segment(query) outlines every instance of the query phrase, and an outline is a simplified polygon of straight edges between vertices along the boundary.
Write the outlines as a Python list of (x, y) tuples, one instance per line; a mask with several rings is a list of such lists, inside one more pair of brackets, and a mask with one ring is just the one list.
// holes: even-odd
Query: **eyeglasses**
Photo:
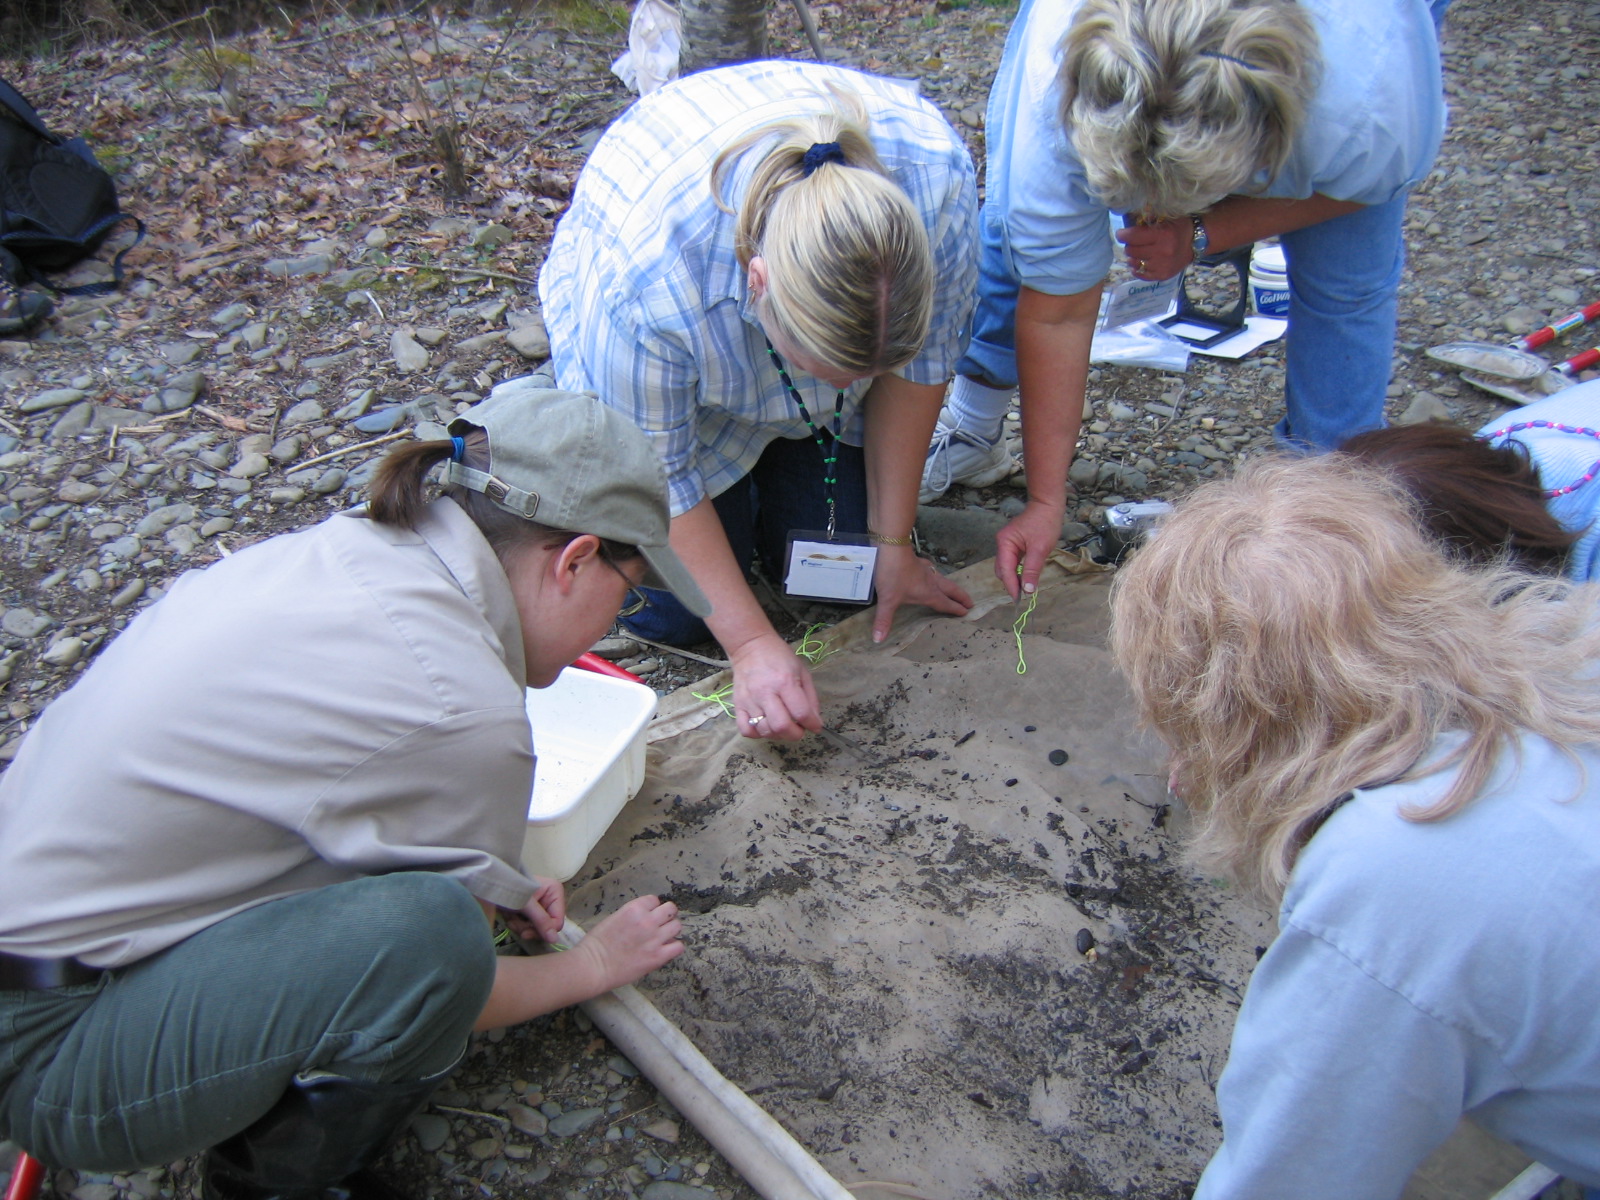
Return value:
[(613, 562), (608, 558), (602, 557), (600, 561), (604, 562), (629, 584), (626, 595), (630, 598), (626, 604), (620, 608), (617, 614), (618, 619), (634, 616), (649, 604), (649, 598), (646, 593), (632, 583), (631, 579)]

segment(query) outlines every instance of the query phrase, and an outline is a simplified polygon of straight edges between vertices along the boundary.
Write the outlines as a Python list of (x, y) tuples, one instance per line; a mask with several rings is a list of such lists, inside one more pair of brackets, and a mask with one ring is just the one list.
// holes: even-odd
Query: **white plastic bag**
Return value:
[(630, 90), (646, 95), (677, 76), (682, 43), (680, 15), (674, 6), (663, 0), (639, 0), (633, 11), (628, 37), (629, 49), (613, 62), (611, 70)]
[(1180, 373), (1186, 371), (1191, 351), (1189, 345), (1169, 332), (1155, 321), (1146, 320), (1107, 330), (1099, 330), (1094, 334), (1090, 356), (1090, 362), (1150, 368)]

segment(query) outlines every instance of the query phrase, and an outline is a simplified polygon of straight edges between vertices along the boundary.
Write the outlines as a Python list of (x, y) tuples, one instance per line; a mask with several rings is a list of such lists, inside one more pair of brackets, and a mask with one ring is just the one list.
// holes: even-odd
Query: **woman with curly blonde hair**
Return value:
[(606, 131), (579, 177), (571, 206), (558, 225), (539, 283), (556, 377), (564, 387), (593, 391), (649, 432), (669, 472), (674, 543), (715, 607), (705, 624), (662, 596), (626, 624), (641, 636), (684, 646), (715, 635), (734, 664), (734, 709), (747, 736), (792, 739), (821, 724), (808, 672), (770, 625), (744, 577), (757, 553), (773, 579), (782, 580), (790, 533), (817, 530), (859, 535), (876, 545), (877, 635), (885, 635), (898, 605), (916, 602), (950, 614), (967, 611), (967, 594), (914, 554), (910, 538), (921, 466), (944, 392), (964, 344), (975, 291), (976, 176), (961, 139), (932, 105), (890, 80), (814, 63), (757, 62), (689, 75), (644, 98)]
[[(1199, 258), (1279, 235), (1286, 253), (1290, 290), (1286, 406), (1279, 439), (1298, 448), (1330, 449), (1359, 430), (1380, 427), (1391, 365), (1406, 195), (1429, 171), (1443, 134), (1444, 106), (1435, 26), (1426, 0), (1024, 0), (991, 90), (987, 121), (988, 171), (975, 328), (924, 468), (924, 503), (953, 483), (990, 483), (1012, 469), (1002, 430), (1011, 397), (1020, 388), (1029, 504), (999, 535), (996, 571), (1009, 588), (1030, 588), (1060, 535), (1102, 287), (1119, 240), (1138, 279), (1169, 280)], [(1112, 238), (1111, 213), (1128, 225)]]
[(1114, 581), (1112, 647), (1146, 721), (1171, 749), (1173, 788), (1194, 815), (1193, 854), (1199, 863), (1280, 906), (1280, 934), (1258, 965), (1236, 1025), (1230, 1060), (1217, 1089), (1225, 1139), (1200, 1184), (1198, 1199), (1397, 1197), (1410, 1173), (1464, 1114), (1588, 1187), (1600, 1184), (1600, 1032), (1592, 1018), (1600, 971), (1592, 927), (1600, 881), (1600, 635), (1595, 592), (1538, 574), (1450, 559), (1429, 542), (1409, 494), (1385, 473), (1338, 454), (1252, 463), (1234, 479), (1204, 486), (1175, 512)]

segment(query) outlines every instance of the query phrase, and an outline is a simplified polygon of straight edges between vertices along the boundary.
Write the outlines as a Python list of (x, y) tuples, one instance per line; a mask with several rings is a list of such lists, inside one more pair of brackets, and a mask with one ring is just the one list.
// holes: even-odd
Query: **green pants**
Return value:
[(457, 881), (442, 875), (416, 872), (367, 878), (275, 900), (230, 917), (170, 948), (85, 985), (40, 991), (0, 991), (0, 1137), (12, 1139), (50, 1166), (112, 1172), (165, 1163), (197, 1153), (246, 1128), (265, 1113), (302, 1072), (323, 1071), (369, 1082), (413, 1081), (445, 1070), (458, 1059), (493, 983), (495, 960), (490, 934), (478, 903)]

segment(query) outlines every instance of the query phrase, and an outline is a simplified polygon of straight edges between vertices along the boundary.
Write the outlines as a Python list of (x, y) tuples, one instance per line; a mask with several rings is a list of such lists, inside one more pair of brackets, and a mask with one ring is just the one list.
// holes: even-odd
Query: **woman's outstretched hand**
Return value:
[(798, 655), (771, 629), (730, 652), (734, 686), (733, 705), (740, 732), (744, 737), (796, 741), (821, 727), (820, 706), (807, 662)]

